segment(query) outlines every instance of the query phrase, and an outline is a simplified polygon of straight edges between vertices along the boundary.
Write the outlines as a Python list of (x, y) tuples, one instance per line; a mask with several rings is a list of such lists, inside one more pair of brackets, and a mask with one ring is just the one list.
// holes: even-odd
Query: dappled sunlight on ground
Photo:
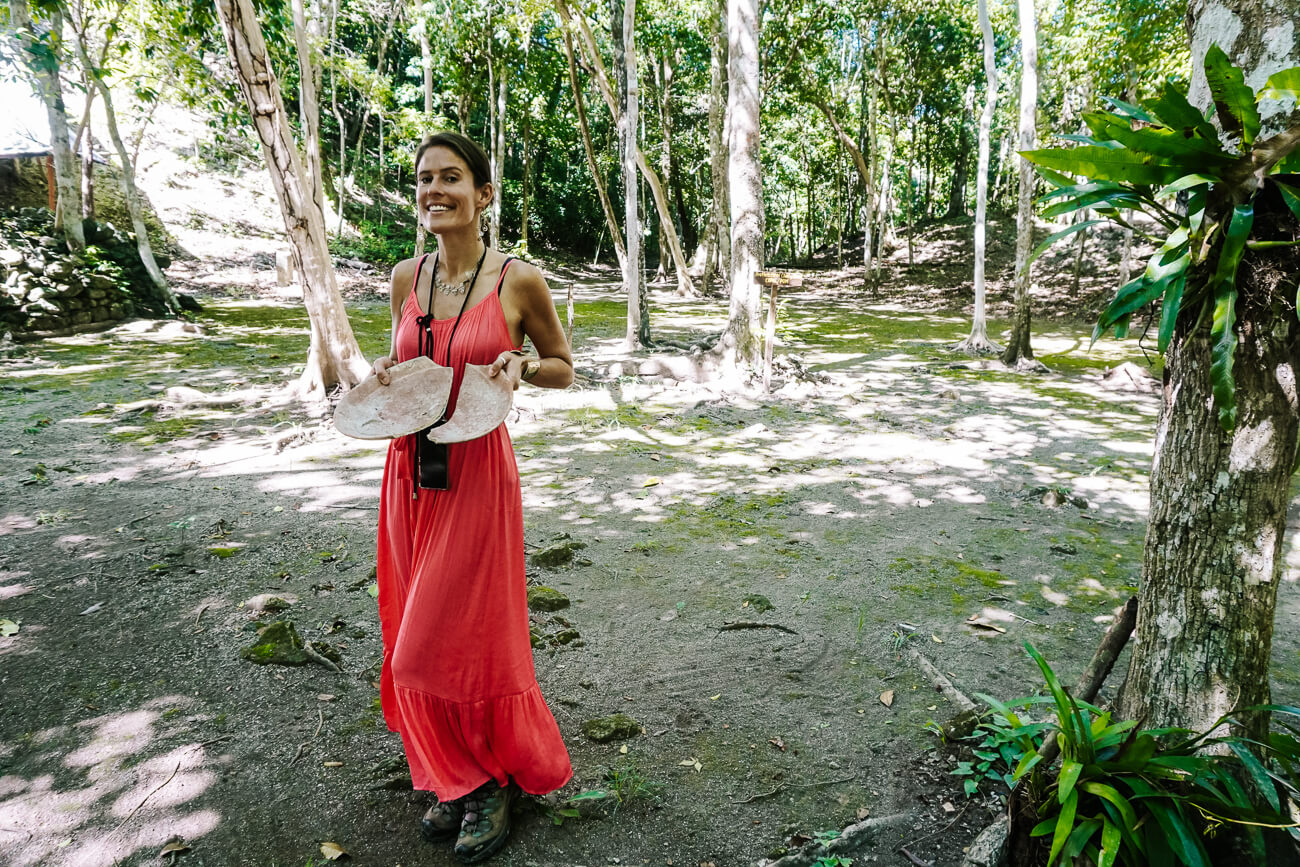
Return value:
[(19, 753), (34, 754), (41, 772), (25, 777), (12, 774), (0, 776), (0, 859), (15, 867), (40, 864), (52, 867), (97, 867), (129, 858), (140, 852), (155, 852), (175, 837), (195, 841), (218, 826), (221, 815), (194, 802), (201, 800), (230, 760), (211, 744), (188, 742), (184, 736), (195, 702), (185, 696), (169, 695), (156, 698), (135, 711), (92, 716), (72, 724), (29, 733), (21, 742), (2, 744), (5, 757), (12, 760)]

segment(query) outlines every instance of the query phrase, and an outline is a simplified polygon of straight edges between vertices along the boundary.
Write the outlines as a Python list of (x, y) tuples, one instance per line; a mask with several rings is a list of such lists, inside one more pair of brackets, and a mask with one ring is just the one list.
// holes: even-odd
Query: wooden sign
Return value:
[(788, 272), (766, 271), (755, 272), (755, 284), (761, 287), (770, 287), (770, 299), (765, 334), (763, 383), (765, 391), (770, 390), (770, 383), (776, 319), (776, 297), (778, 287), (798, 287), (802, 285), (803, 279), (802, 275)]

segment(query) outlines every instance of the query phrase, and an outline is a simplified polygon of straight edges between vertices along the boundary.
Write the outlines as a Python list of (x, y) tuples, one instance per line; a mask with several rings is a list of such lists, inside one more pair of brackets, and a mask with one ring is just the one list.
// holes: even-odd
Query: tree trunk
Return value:
[(529, 239), (528, 235), (531, 162), (530, 157), (530, 133), (531, 129), (530, 118), (526, 110), (522, 122), (523, 127), (522, 148), (522, 181), (520, 242), (522, 250), (527, 251)]
[[(394, 0), (386, 14), (386, 24), (377, 44), (376, 74), (382, 76), (385, 68), (386, 51), (395, 25), (401, 16), (402, 0)], [(365, 95), (362, 114), (358, 130), (355, 149), (354, 164), (359, 167), (362, 162), (364, 139), (374, 97), (374, 85), (373, 80)], [(431, 69), (426, 72), (426, 90), (425, 94), (426, 118), (431, 115), (432, 93)], [(340, 135), (340, 175), (343, 174), (345, 159), (343, 142), (345, 138), (345, 125), (339, 115)], [(339, 220), (339, 231), (341, 236), (343, 221), (343, 183), (340, 179)], [(340, 2), (335, 2), (333, 9), (333, 18), (337, 18)], [(422, 47), (427, 46), (427, 38), (422, 29)], [(382, 127), (381, 128), (381, 165), (382, 169)], [(335, 112), (338, 117), (337, 107)]]
[(965, 216), (965, 190), (967, 183), (969, 139), (967, 128), (967, 119), (971, 113), (974, 91), (970, 89), (963, 105), (963, 110), (958, 128), (958, 146), (956, 160), (954, 165), (947, 208), (944, 218), (951, 219)]
[(420, 28), (421, 64), (423, 76), (424, 133), (429, 133), (432, 129), (434, 84), (432, 50), (428, 32), (428, 19), (426, 15), (421, 24)]
[(996, 107), (998, 82), (994, 56), (994, 37), (989, 18), (987, 0), (978, 0), (978, 13), (983, 39), (983, 55), (986, 80), (986, 99), (979, 123), (976, 183), (976, 212), (974, 228), (974, 307), (971, 333), (965, 340), (955, 346), (955, 350), (973, 354), (987, 354), (999, 352), (1001, 348), (988, 338), (985, 305), (985, 272), (988, 184), (991, 127)]
[[(662, 182), (638, 145), (635, 154), (636, 163), (650, 188), (654, 199), (661, 229), (665, 233), (677, 273), (679, 293), (690, 294), (694, 291), (688, 272), (688, 267), (674, 225)], [(580, 46), (587, 60), (603, 98), (617, 124), (620, 112), (614, 91), (593, 34), (583, 16), (573, 16), (564, 0), (556, 0), (556, 8), (565, 23), (576, 22), (581, 40)]]
[(569, 27), (562, 27), (570, 83), (573, 94), (587, 162), (606, 222), (607, 227), (613, 242), (621, 270), (625, 268), (627, 252), (613, 207), (609, 199), (603, 176), (600, 171), (590, 133), (581, 86), (579, 83)]
[[(338, 104), (338, 73), (332, 70), (330, 79), (331, 109), (339, 129), (338, 159), (336, 199), (338, 214), (336, 237), (341, 239), (346, 221), (346, 124)], [(331, 11), (330, 24), (330, 45), (336, 44), (337, 23), (339, 4), (335, 3)], [(358, 138), (358, 165), (360, 162), (360, 154), (361, 142), (364, 136), (364, 123)]]
[(759, 41), (761, 35), (758, 0), (728, 0), (728, 139), (732, 261), (729, 317), (719, 347), (724, 363), (734, 368), (757, 369), (761, 356), (760, 334), (761, 296), (755, 277), (764, 265), (765, 220), (760, 159), (760, 79)]
[(726, 36), (725, 32), (726, 0), (716, 0), (709, 5), (710, 32), (710, 89), (708, 117), (711, 186), (712, 196), (705, 233), (705, 264), (702, 283), (706, 291), (711, 291), (717, 275), (722, 274), (724, 281), (729, 273), (729, 257), (723, 256), (724, 245), (729, 251), (729, 203), (727, 191), (727, 154), (723, 131), (726, 106), (725, 100), (726, 70)]
[[(1269, 668), (1277, 588), (1282, 575), (1287, 510), (1297, 445), (1296, 371), (1300, 349), (1293, 302), (1294, 274), (1300, 271), (1300, 253), (1292, 249), (1245, 252), (1238, 271), (1236, 317), (1239, 338), (1234, 365), (1238, 419), (1233, 433), (1219, 428), (1210, 382), (1210, 339), (1194, 315), (1181, 316), (1166, 357), (1164, 399), (1157, 431), (1151, 483), (1151, 510), (1144, 552), (1136, 641), (1120, 700), (1120, 712), (1151, 727), (1175, 725), (1203, 731), (1229, 710), (1270, 701)], [(1274, 30), (1285, 3), (1251, 0), (1227, 7), (1192, 0), (1187, 20), (1193, 59), (1193, 98), (1202, 110), (1208, 105), (1201, 65), (1208, 43), (1218, 43), (1252, 83), (1278, 69), (1300, 65), (1300, 29), (1281, 42)], [(1300, 228), (1270, 184), (1255, 200), (1255, 237), (1295, 238)], [(1269, 726), (1266, 713), (1248, 722), (1247, 733), (1259, 738)], [(1212, 272), (1206, 267), (1189, 276), (1189, 284), (1205, 281)], [(1264, 125), (1297, 122), (1274, 114)]]
[(82, 171), (81, 183), (82, 197), (82, 209), (81, 214), (84, 219), (95, 219), (94, 158), (93, 150), (94, 144), (93, 133), (88, 123), (84, 135), (81, 165)]
[(319, 103), (318, 98), (322, 77), (322, 70), (314, 55), (310, 37), (318, 35), (318, 22), (315, 18), (309, 23), (306, 18), (302, 0), (292, 0), (294, 39), (298, 58), (300, 91), (298, 95), (304, 142), (306, 182), (315, 206), (324, 214), (323, 171), (320, 143)]
[(51, 15), (51, 26), (48, 36), (49, 44), (37, 49), (35, 32), (27, 0), (9, 0), (11, 22), (24, 49), (31, 57), (27, 65), (37, 91), (45, 107), (49, 124), (57, 193), (55, 212), (56, 229), (61, 229), (69, 249), (79, 251), (85, 247), (79, 192), (77, 158), (70, 145), (67, 116), (59, 74), (63, 21), (62, 14), (56, 9)]
[(217, 0), (217, 7), (235, 75), (245, 96), (293, 248), (311, 328), (311, 344), (304, 371), (296, 387), (300, 396), (322, 398), (335, 385), (349, 387), (361, 381), (370, 369), (356, 342), (337, 285), (327, 246), (323, 213), (299, 157), (263, 36), (250, 0)]
[(135, 171), (120, 133), (111, 92), (102, 78), (102, 71), (91, 62), (84, 45), (78, 40), (77, 45), (79, 57), (91, 84), (103, 99), (106, 122), (110, 138), (121, 162), (121, 180), (123, 192), (141, 260), (167, 310), (174, 314), (180, 314), (179, 305), (153, 254), (147, 228), (143, 220), (139, 198), (135, 182)]
[(613, 113), (618, 120), (619, 144), (625, 207), (624, 220), (627, 256), (623, 268), (624, 284), (627, 297), (627, 318), (625, 346), (630, 351), (649, 344), (649, 325), (646, 313), (646, 289), (644, 284), (643, 247), (639, 207), (640, 197), (637, 169), (639, 113), (639, 81), (635, 40), (635, 20), (636, 0), (610, 0), (611, 28), (619, 89), (619, 110)]
[[(1019, 164), (1019, 187), (1015, 268), (1014, 313), (1012, 329), (1002, 360), (1007, 366), (1026, 367), (1035, 366), (1030, 338), (1031, 322), (1030, 296), (1031, 268), (1029, 257), (1033, 247), (1034, 211), (1033, 207), (1034, 169), (1029, 162), (1017, 154), (1014, 158)], [(1019, 152), (1035, 148), (1037, 99), (1037, 44), (1034, 0), (1018, 0), (1022, 49), (1022, 70), (1019, 121)]]

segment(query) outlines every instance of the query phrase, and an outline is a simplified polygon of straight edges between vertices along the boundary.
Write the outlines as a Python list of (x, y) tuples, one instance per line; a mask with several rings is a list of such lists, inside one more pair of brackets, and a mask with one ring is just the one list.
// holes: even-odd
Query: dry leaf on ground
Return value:
[(352, 856), (338, 844), (333, 842), (325, 842), (320, 845), (320, 850), (322, 854), (327, 860), (334, 861)]
[(769, 743), (784, 753), (787, 748), (781, 737), (776, 737), (769, 739)]
[(7, 619), (0, 619), (0, 637), (6, 637), (14, 635), (18, 632), (21, 621), (15, 621)]
[(895, 695), (895, 690), (888, 690), (880, 693), (879, 700), (887, 707), (892, 707)]

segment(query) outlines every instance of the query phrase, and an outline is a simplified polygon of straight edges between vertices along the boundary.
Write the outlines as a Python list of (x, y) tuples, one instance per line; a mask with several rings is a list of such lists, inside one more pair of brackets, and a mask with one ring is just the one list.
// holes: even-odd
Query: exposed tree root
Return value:
[(870, 818), (845, 827), (837, 838), (825, 844), (809, 843), (796, 852), (785, 856), (775, 861), (760, 861), (761, 867), (812, 867), (821, 859), (862, 854), (877, 844), (883, 834), (911, 821), (913, 817), (908, 812), (877, 818)]
[(1005, 349), (984, 335), (978, 335), (972, 334), (961, 341), (948, 347), (950, 351), (979, 357), (983, 356), (1000, 355)]

